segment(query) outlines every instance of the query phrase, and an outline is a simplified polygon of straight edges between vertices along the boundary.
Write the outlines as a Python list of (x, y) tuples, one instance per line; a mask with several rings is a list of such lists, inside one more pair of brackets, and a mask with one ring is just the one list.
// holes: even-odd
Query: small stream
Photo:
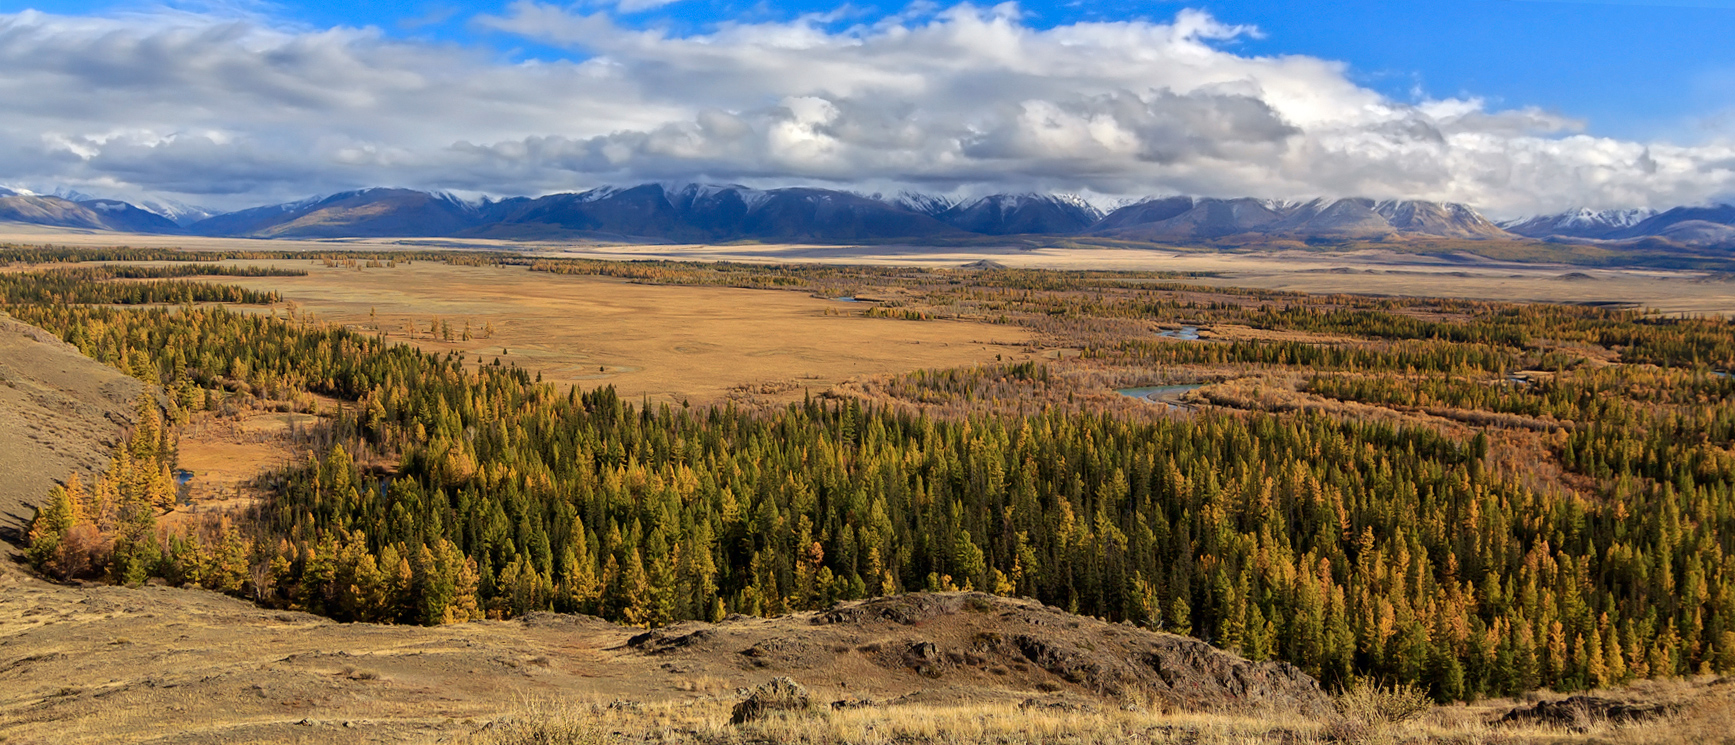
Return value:
[(175, 469), (172, 474), (176, 487), (176, 500), (179, 505), (190, 505), (190, 482), (194, 479), (195, 475), (192, 471), (184, 469)]
[(1195, 341), (1200, 340), (1199, 328), (1191, 326), (1185, 326), (1178, 330), (1168, 330), (1157, 333), (1157, 337), (1191, 341)]
[(1139, 387), (1123, 389), (1117, 389), (1117, 393), (1144, 401), (1148, 403), (1164, 405), (1172, 409), (1177, 408), (1191, 408), (1188, 404), (1181, 402), (1181, 396), (1188, 392), (1202, 388), (1204, 384), (1188, 384), (1184, 385), (1174, 385)]

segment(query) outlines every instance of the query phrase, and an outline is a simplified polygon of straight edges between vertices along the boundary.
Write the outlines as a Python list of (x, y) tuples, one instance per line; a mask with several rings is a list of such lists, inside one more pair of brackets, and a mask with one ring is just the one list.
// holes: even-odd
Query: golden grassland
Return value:
[(513, 241), (470, 239), (269, 240), (123, 234), (0, 224), (0, 242), (86, 246), (181, 247), (196, 250), (468, 250), (517, 251), (547, 256), (609, 260), (735, 261), (753, 263), (805, 263), (920, 266), (953, 266), (986, 259), (1017, 268), (1209, 272), (1218, 276), (1197, 280), (1201, 284), (1323, 293), (1345, 292), (1516, 301), (1617, 303), (1652, 308), (1666, 313), (1735, 314), (1735, 282), (1720, 274), (1691, 270), (1595, 268), (1596, 262), (1617, 260), (1615, 253), (1607, 247), (1473, 241), (1392, 243), (1360, 242), (1328, 247), (1278, 242), (1220, 247), (1172, 247), (1110, 241), (1025, 240), (977, 241), (955, 245), (888, 245), (854, 246), (784, 244), (673, 245), (570, 241)]
[(760, 721), (729, 725), (732, 698), (624, 706), (619, 701), (528, 698), (460, 741), (469, 745), (515, 745), (603, 742), (830, 745), (891, 745), (895, 743), (998, 743), (1002, 745), (1180, 743), (1192, 745), (1349, 743), (1370, 745), (1396, 743), (1662, 745), (1666, 743), (1724, 743), (1735, 741), (1728, 726), (1735, 718), (1735, 679), (1706, 678), (1695, 680), (1648, 681), (1625, 689), (1594, 692), (1593, 696), (1635, 703), (1668, 704), (1679, 708), (1674, 714), (1646, 721), (1624, 722), (1591, 716), (1543, 724), (1498, 723), (1504, 713), (1537, 700), (1564, 700), (1563, 694), (1541, 694), (1525, 700), (1495, 699), (1467, 705), (1437, 706), (1400, 701), (1393, 707), (1390, 693), (1367, 688), (1339, 695), (1334, 713), (1313, 718), (1279, 709), (1208, 712), (1163, 712), (1132, 700), (1095, 706), (1055, 707), (1008, 701), (943, 704), (899, 704), (833, 710), (823, 707), (775, 714)]
[[(317, 262), (256, 261), (243, 263), (308, 269), (305, 277), (236, 278), (239, 286), (280, 291), (297, 313), (387, 335), (389, 341), (408, 341), (430, 352), (462, 352), (470, 361), (488, 364), (497, 358), (542, 375), (548, 381), (591, 388), (612, 384), (624, 398), (699, 405), (730, 400), (798, 401), (809, 391), (816, 394), (844, 380), (917, 369), (1025, 359), (1035, 355), (1030, 333), (1018, 327), (954, 321), (917, 322), (861, 316), (865, 305), (780, 291), (636, 284), (613, 278), (538, 273), (519, 267), (472, 267), (422, 261), (361, 270), (327, 267)], [(452, 328), (450, 341), (428, 332), (435, 319)]]

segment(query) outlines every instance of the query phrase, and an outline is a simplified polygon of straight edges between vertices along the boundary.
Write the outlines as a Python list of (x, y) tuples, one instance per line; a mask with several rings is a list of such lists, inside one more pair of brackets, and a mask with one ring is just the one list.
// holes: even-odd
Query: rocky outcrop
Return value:
[[(1331, 703), (1314, 678), (1285, 662), (1253, 662), (1195, 639), (1072, 615), (1034, 601), (1004, 598), (978, 593), (918, 593), (842, 604), (812, 617), (813, 624), (848, 626), (865, 635), (876, 630), (898, 642), (866, 645), (860, 649), (882, 666), (905, 669), (925, 677), (940, 678), (977, 669), (1001, 676), (1032, 667), (1064, 682), (1098, 695), (1119, 696), (1136, 691), (1164, 701), (1171, 709), (1200, 710), (1239, 706), (1272, 706), (1312, 713), (1328, 711)], [(920, 636), (912, 639), (895, 632), (900, 628), (920, 629)]]
[(1648, 721), (1675, 714), (1682, 708), (1678, 703), (1628, 701), (1588, 695), (1576, 695), (1561, 700), (1539, 701), (1533, 705), (1514, 708), (1497, 721), (1502, 724), (1524, 724), (1553, 726), (1582, 731), (1595, 723), (1605, 722), (1618, 724)]
[(737, 725), (761, 719), (774, 712), (803, 712), (814, 708), (814, 702), (806, 688), (787, 677), (778, 677), (765, 684), (758, 686), (751, 695), (733, 708), (730, 723)]

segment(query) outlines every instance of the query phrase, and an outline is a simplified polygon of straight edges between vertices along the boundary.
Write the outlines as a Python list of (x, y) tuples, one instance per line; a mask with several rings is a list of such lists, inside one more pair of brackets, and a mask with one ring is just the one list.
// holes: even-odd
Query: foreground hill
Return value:
[(1191, 639), (1073, 616), (1037, 603), (972, 593), (919, 594), (841, 604), (830, 610), (763, 619), (736, 617), (717, 624), (691, 622), (649, 633), (588, 617), (539, 614), (511, 622), (485, 621), (430, 628), (343, 624), (307, 614), (270, 611), (215, 593), (167, 588), (75, 587), (49, 585), (9, 567), (0, 570), (0, 588), (10, 599), (0, 610), (0, 728), (10, 742), (112, 742), (152, 740), (173, 720), (178, 742), (380, 741), (466, 733), (530, 696), (621, 701), (621, 709), (667, 701), (733, 703), (744, 690), (785, 675), (807, 687), (823, 705), (839, 699), (857, 707), (917, 703), (931, 705), (1035, 702), (1062, 708), (1117, 708), (1134, 691), (1170, 712), (1276, 710), (1303, 716), (1324, 716), (1331, 704), (1312, 679), (1283, 663), (1252, 663)]
[[(133, 401), (146, 390), (143, 384), (113, 368), (86, 357), (51, 334), (15, 320), (0, 311), (0, 539), (17, 542), (37, 506), (55, 482), (74, 473), (85, 475), (107, 462), (109, 449), (132, 419)], [(0, 543), (0, 562), (9, 548)]]

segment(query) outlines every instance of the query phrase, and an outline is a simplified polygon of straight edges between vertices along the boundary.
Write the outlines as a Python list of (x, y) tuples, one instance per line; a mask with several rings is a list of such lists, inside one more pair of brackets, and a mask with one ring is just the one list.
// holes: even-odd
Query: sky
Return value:
[(1004, 191), (1070, 192), (1105, 202), (1172, 193), (1281, 199), (1356, 196), (1465, 202), (1499, 218), (1578, 208), (1658, 208), (1735, 199), (1735, 0), (1457, 0), (1453, 2), (1088, 1), (999, 4), (657, 0), (360, 3), (351, 2), (0, 0), (0, 185), (232, 209), (375, 185), (506, 196), (655, 181), (698, 181), (975, 195)]

